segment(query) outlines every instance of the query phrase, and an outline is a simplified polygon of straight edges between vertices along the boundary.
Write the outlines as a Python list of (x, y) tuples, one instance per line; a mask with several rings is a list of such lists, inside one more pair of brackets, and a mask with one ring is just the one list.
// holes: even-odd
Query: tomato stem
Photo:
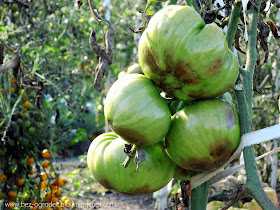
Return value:
[(125, 168), (127, 168), (130, 162), (133, 157), (133, 153), (136, 151), (137, 145), (134, 144), (131, 149), (129, 153), (124, 161), (121, 165)]
[[(236, 95), (238, 103), (240, 120), (241, 128), (241, 134), (249, 133), (252, 129), (252, 107), (253, 85), (253, 79), (254, 71), (258, 57), (258, 53), (256, 48), (257, 44), (257, 29), (258, 19), (260, 7), (262, 0), (256, 0), (255, 2), (256, 6), (252, 6), (248, 11), (249, 24), (248, 25), (248, 40), (247, 57), (246, 66), (241, 78), (243, 79), (243, 85), (244, 89), (239, 90), (235, 90)], [(243, 148), (245, 166), (247, 178), (246, 186), (250, 193), (264, 210), (268, 210), (277, 209), (274, 205), (269, 199), (263, 189), (260, 182), (257, 171), (256, 164), (254, 156), (254, 150), (253, 146)]]

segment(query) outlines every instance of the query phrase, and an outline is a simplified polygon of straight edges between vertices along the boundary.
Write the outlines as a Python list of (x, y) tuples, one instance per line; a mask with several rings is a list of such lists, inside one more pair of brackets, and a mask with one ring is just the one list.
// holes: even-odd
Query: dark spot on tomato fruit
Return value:
[(193, 91), (189, 93), (188, 94), (189, 97), (196, 98), (201, 98), (201, 99), (205, 98), (209, 98), (208, 94), (206, 94), (208, 93), (202, 90), (198, 90), (200, 91)]
[(110, 126), (113, 126), (113, 122), (110, 120), (107, 121)]
[(186, 168), (193, 170), (202, 171), (212, 171), (222, 166), (230, 157), (234, 151), (233, 148), (232, 144), (229, 140), (225, 139), (219, 139), (221, 140), (216, 140), (209, 148), (209, 153), (211, 157), (190, 158), (186, 161), (182, 159), (183, 167)]
[(167, 84), (166, 85), (165, 79), (161, 79), (159, 86), (161, 89), (165, 91), (168, 95), (173, 96), (174, 95), (174, 91), (175, 89), (171, 87)]
[(156, 74), (159, 75), (163, 75), (166, 73), (159, 68), (157, 64), (154, 56), (148, 47), (147, 46), (145, 50), (146, 52), (145, 54), (144, 52), (144, 56), (145, 64), (146, 62), (147, 66), (149, 66), (151, 71)]
[(230, 157), (233, 152), (232, 149), (232, 142), (226, 139), (219, 139), (221, 140), (217, 140), (211, 145), (210, 146), (210, 154), (213, 158), (217, 158), (219, 159), (225, 156), (225, 155), (229, 157)]
[(176, 174), (177, 174), (181, 176), (185, 177), (189, 176), (188, 171), (185, 169), (181, 167), (177, 166), (176, 170)]
[(114, 127), (113, 125), (112, 129), (120, 136), (124, 139), (132, 143), (136, 144), (140, 146), (142, 145), (149, 144), (149, 142), (144, 136), (140, 134), (135, 130), (127, 128), (122, 128)]
[(219, 74), (222, 66), (222, 61), (220, 58), (218, 59), (213, 63), (209, 66), (208, 71), (210, 76), (215, 76)]
[(127, 196), (137, 196), (146, 195), (151, 193), (155, 191), (156, 190), (151, 189), (148, 185), (145, 185), (145, 186), (133, 189), (127, 192), (119, 192)]
[(227, 113), (227, 126), (226, 124), (227, 129), (231, 129), (235, 127), (236, 127), (236, 123), (235, 119), (236, 121), (235, 117), (234, 112), (230, 106)]
[(104, 187), (108, 189), (110, 189), (114, 190), (114, 188), (108, 180), (103, 179), (99, 179), (98, 182)]
[(181, 162), (182, 162), (182, 167), (193, 170), (200, 171), (207, 171), (211, 169), (210, 162), (211, 164), (211, 160), (210, 158), (206, 158), (202, 157), (203, 158), (189, 158), (186, 162), (183, 158)]
[(173, 57), (172, 53), (170, 53), (170, 51), (165, 50), (164, 53), (164, 57), (165, 57), (164, 61), (166, 66), (166, 73), (171, 73), (173, 71), (174, 65), (171, 58)]
[(178, 78), (179, 80), (183, 82), (191, 85), (195, 84), (199, 84), (200, 80), (200, 79), (196, 72), (194, 72), (190, 64), (185, 62), (178, 62), (174, 68), (174, 76)]

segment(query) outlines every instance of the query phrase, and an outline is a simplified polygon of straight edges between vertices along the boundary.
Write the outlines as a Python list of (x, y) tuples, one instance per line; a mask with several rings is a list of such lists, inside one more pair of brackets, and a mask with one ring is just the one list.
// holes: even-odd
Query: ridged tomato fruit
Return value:
[(178, 165), (183, 168), (188, 169), (202, 171), (210, 171), (216, 169), (224, 164), (238, 147), (240, 142), (240, 130), (238, 114), (236, 109), (232, 103), (218, 99), (211, 100), (200, 101), (189, 105), (182, 110), (173, 115), (170, 129), (166, 137), (166, 151), (170, 158)]
[(141, 147), (144, 151), (145, 160), (140, 164), (137, 173), (136, 170), (136, 165), (132, 159), (126, 169), (121, 165), (128, 155), (124, 151), (124, 145), (129, 143), (122, 139), (117, 135), (113, 133), (105, 133), (107, 134), (102, 134), (93, 140), (88, 151), (87, 158), (87, 163), (90, 170), (97, 181), (106, 188), (130, 196), (146, 195), (154, 192), (164, 187), (172, 179), (176, 165), (171, 161), (169, 157), (162, 152), (163, 148), (162, 142), (155, 144)]
[(143, 75), (137, 74), (130, 74), (121, 78), (114, 83), (110, 89), (106, 98), (104, 110), (105, 118), (111, 129), (125, 140), (138, 145), (148, 145), (156, 143), (163, 140), (168, 131), (171, 120), (171, 115), (167, 104), (163, 98), (161, 97), (159, 92), (150, 79)]
[(228, 47), (225, 36), (220, 28), (214, 23), (205, 25), (204, 21), (200, 16), (193, 8), (188, 6), (171, 5), (165, 7), (154, 15), (140, 38), (139, 47), (139, 62), (143, 71), (146, 76), (154, 81), (156, 85), (162, 89), (169, 95), (185, 101), (191, 101), (199, 99), (206, 99), (215, 97), (224, 93), (235, 84), (239, 73), (239, 65), (236, 58)]

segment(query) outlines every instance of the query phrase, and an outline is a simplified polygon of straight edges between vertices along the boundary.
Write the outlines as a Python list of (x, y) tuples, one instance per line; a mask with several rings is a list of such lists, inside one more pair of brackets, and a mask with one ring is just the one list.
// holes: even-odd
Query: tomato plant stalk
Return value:
[[(252, 106), (253, 84), (253, 76), (258, 56), (256, 47), (257, 45), (257, 28), (258, 18), (260, 7), (262, 0), (258, 0), (254, 2), (256, 6), (252, 6), (248, 11), (249, 24), (248, 27), (248, 44), (247, 51), (246, 66), (244, 70), (242, 69), (240, 70), (241, 76), (243, 80), (243, 89), (239, 89), (235, 91), (237, 97), (239, 110), (241, 129), (241, 134), (249, 133), (252, 129)], [(253, 146), (250, 146), (243, 149), (244, 156), (245, 166), (247, 178), (246, 186), (250, 192), (250, 193), (264, 210), (268, 210), (277, 209), (274, 205), (269, 199), (263, 189), (260, 181), (258, 176), (254, 154)], [(231, 31), (236, 29), (238, 23), (237, 19), (236, 21), (230, 22), (229, 28), (229, 32), (227, 38), (228, 43), (231, 44), (233, 39), (230, 32)], [(238, 3), (240, 8), (241, 3)], [(231, 14), (234, 15), (234, 13)]]

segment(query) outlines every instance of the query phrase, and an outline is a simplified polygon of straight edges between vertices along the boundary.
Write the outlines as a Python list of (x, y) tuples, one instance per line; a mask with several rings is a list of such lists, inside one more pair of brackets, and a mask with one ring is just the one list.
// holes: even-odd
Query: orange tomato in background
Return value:
[(49, 153), (48, 149), (44, 149), (42, 153), (42, 155), (43, 157), (48, 159), (51, 158), (51, 154)]
[(46, 160), (42, 162), (42, 166), (45, 168), (49, 168), (50, 166), (50, 162), (47, 160)]
[(1, 175), (0, 176), (0, 180), (1, 182), (5, 182), (7, 180), (7, 176), (3, 174)]
[(32, 157), (28, 157), (27, 159), (27, 163), (30, 165), (34, 163), (34, 158)]
[(24, 184), (24, 179), (20, 177), (18, 177), (17, 182), (18, 180), (18, 185), (21, 186)]

